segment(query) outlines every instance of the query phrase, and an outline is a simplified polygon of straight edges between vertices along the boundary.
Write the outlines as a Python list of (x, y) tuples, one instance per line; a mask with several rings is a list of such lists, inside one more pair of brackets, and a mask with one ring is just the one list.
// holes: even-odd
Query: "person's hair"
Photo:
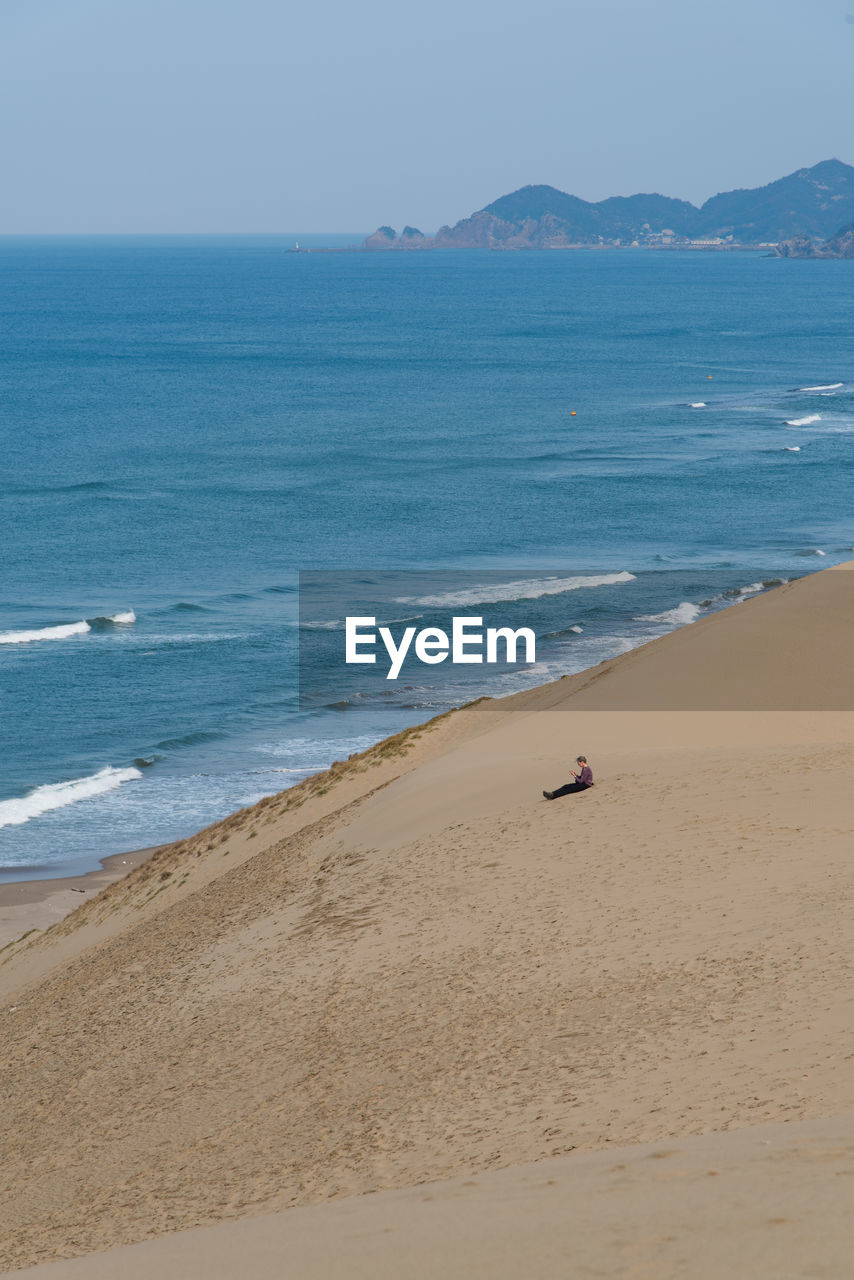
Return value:
[(576, 760), (577, 763), (587, 763), (587, 756), (579, 755)]

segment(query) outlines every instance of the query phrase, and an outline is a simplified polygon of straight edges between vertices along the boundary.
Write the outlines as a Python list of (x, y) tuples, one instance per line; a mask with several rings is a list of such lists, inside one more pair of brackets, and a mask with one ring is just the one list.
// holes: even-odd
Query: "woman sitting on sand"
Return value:
[(579, 772), (571, 771), (575, 782), (566, 784), (553, 792), (543, 790), (543, 795), (548, 801), (569, 794), (584, 791), (594, 785), (592, 771), (587, 762), (587, 758), (584, 755), (577, 757), (576, 763), (581, 766)]

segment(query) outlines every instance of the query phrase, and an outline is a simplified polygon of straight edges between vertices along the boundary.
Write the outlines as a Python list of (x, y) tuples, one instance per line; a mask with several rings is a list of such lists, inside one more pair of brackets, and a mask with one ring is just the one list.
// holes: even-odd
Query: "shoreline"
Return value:
[[(478, 704), (394, 739), (160, 853), (61, 926), (7, 949), (0, 965), (0, 1009), (7, 1052), (7, 1238), (0, 1265), (12, 1270), (74, 1255), (56, 1273), (94, 1274), (98, 1256), (124, 1245), (160, 1251), (180, 1232), (240, 1219), (247, 1273), (266, 1253), (258, 1217), (289, 1211), (353, 1215), (375, 1191), (425, 1201), (424, 1184), (465, 1179), (465, 1215), (483, 1184), (485, 1224), (500, 1200), (517, 1225), (534, 1207), (488, 1191), (494, 1170), (532, 1168), (539, 1203), (551, 1158), (594, 1159), (615, 1175), (654, 1273), (675, 1277), (708, 1215), (710, 1176), (724, 1184), (723, 1152), (764, 1126), (827, 1125), (829, 1166), (812, 1133), (792, 1165), (793, 1196), (825, 1196), (816, 1172), (843, 1173), (840, 1122), (852, 1109), (851, 1065), (843, 1053), (854, 920), (850, 908), (850, 776), (854, 763), (854, 673), (848, 661), (854, 606), (854, 562), (817, 573), (668, 634), (587, 674), (544, 684), (500, 709)], [(754, 1179), (736, 1157), (729, 1219), (764, 1252), (773, 1238), (788, 1257), (803, 1216), (780, 1201), (778, 1148), (770, 1134), (757, 1142), (773, 1205), (743, 1200)], [(541, 786), (563, 779), (568, 758), (585, 749), (598, 786), (557, 806), (543, 802)], [(689, 1216), (650, 1229), (648, 1206), (668, 1185), (687, 1188)], [(550, 1276), (584, 1256), (572, 1231)], [(413, 1251), (417, 1226), (400, 1223), (394, 1251)], [(159, 1268), (164, 1277), (188, 1277), (180, 1258)], [(693, 1141), (703, 1143), (695, 1178), (686, 1160)], [(626, 1148), (639, 1154), (638, 1177), (628, 1181)], [(640, 1262), (620, 1244), (617, 1270)], [(434, 1192), (427, 1227), (436, 1234)]]
[(114, 854), (100, 859), (100, 868), (85, 873), (39, 879), (8, 881), (0, 883), (0, 949), (35, 931), (42, 932), (68, 915), (86, 899), (91, 899), (109, 885), (121, 879), (150, 858), (163, 846), (154, 846), (131, 852)]
[[(200, 835), (197, 831), (172, 841), (127, 852), (107, 855), (99, 859), (100, 867), (87, 872), (34, 876), (34, 872), (51, 870), (44, 864), (28, 868), (24, 866), (0, 868), (0, 950), (32, 932), (43, 931), (66, 917), (81, 903), (81, 898), (96, 896), (102, 889), (123, 878), (162, 849)], [(607, 658), (579, 671), (554, 678), (497, 699), (486, 697), (498, 707), (505, 701), (545, 694), (549, 688), (558, 689), (566, 679), (582, 680), (601, 667), (607, 667), (616, 660)], [(616, 659), (630, 657), (667, 638), (710, 620), (720, 613), (729, 613), (735, 601), (703, 618), (678, 625), (663, 635), (642, 643)], [(415, 722), (413, 729), (422, 729), (451, 712), (461, 711), (485, 699), (480, 697)], [(815, 579), (830, 571), (850, 567), (844, 563), (809, 572), (795, 581)], [(305, 779), (267, 797), (279, 796), (328, 771), (321, 768)], [(29, 878), (11, 880), (2, 877), (16, 871), (29, 872)], [(772, 587), (759, 593), (754, 599), (773, 596), (781, 587)], [(238, 812), (239, 808), (218, 821), (227, 822)], [(375, 747), (388, 740), (388, 736), (377, 740)]]
[[(45, 864), (29, 867), (23, 865), (0, 868), (0, 950), (29, 933), (43, 930), (63, 919), (79, 905), (83, 897), (93, 897), (109, 885), (123, 878), (161, 849), (197, 837), (199, 830), (171, 841), (123, 853), (110, 854), (98, 859), (100, 866), (89, 871), (40, 876), (34, 873), (54, 870)], [(485, 698), (499, 706), (502, 701), (543, 693), (550, 687), (558, 687), (564, 679), (581, 679), (614, 659), (605, 658), (579, 671), (552, 678), (497, 699)], [(434, 720), (483, 700), (482, 695), (469, 702), (447, 708), (415, 723), (413, 729), (425, 728)], [(645, 649), (656, 641), (690, 628), (697, 620), (677, 626), (662, 636), (636, 646), (630, 653)], [(271, 795), (278, 796), (327, 771), (327, 766)], [(808, 579), (839, 566), (828, 566), (802, 576)], [(735, 600), (709, 616), (730, 611)], [(239, 809), (214, 822), (227, 822)], [(378, 739), (372, 746), (378, 746), (394, 734)], [(18, 871), (27, 878), (7, 879)], [(758, 594), (766, 596), (778, 588), (770, 588)]]
[(287, 255), (372, 254), (394, 253), (417, 254), (437, 252), (483, 251), (488, 252), (576, 252), (588, 250), (597, 252), (608, 251), (628, 252), (635, 250), (658, 252), (697, 252), (701, 253), (742, 252), (761, 253), (768, 257), (784, 256), (776, 252), (777, 245), (765, 244), (695, 244), (691, 243), (639, 245), (579, 243), (556, 245), (446, 245), (403, 248), (392, 245), (380, 247), (367, 247), (363, 245), (292, 248), (282, 250)]

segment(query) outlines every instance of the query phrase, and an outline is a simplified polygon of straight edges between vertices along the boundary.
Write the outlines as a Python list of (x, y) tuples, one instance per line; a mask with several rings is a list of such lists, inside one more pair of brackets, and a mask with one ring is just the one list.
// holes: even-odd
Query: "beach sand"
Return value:
[[(238, 1275), (732, 1275), (742, 1257), (751, 1276), (835, 1276), (849, 1229), (838, 1198), (854, 1199), (850, 1143), (854, 1110), (854, 896), (852, 892), (854, 679), (846, 654), (854, 620), (854, 572), (832, 569), (712, 616), (599, 668), (499, 703), (480, 703), (413, 731), (155, 855), (49, 930), (8, 947), (0, 958), (0, 1012), (5, 1103), (1, 1157), (3, 1265), (10, 1270), (226, 1221), (244, 1263)], [(540, 791), (560, 785), (575, 754), (588, 754), (598, 781), (593, 791), (548, 804)], [(439, 1249), (434, 1272), (396, 1265), (378, 1236), (381, 1214), (403, 1251)], [(178, 1237), (144, 1246), (163, 1277), (190, 1277)], [(541, 1269), (490, 1270), (498, 1240), (520, 1249), (527, 1238)], [(423, 1182), (476, 1179), (478, 1193), (438, 1191), (445, 1217), (424, 1209)], [(278, 1272), (269, 1252), (299, 1240), (311, 1265)], [(567, 1236), (567, 1201), (589, 1206), (573, 1232)], [(394, 1192), (377, 1218), (364, 1193)], [(530, 1199), (540, 1176), (565, 1190)], [(741, 1204), (723, 1240), (722, 1214)], [(634, 1143), (675, 1151), (657, 1158)]]
[(38, 931), (46, 930), (76, 909), (81, 903), (81, 898), (96, 895), (108, 885), (122, 878), (156, 852), (156, 847), (110, 856), (101, 860), (100, 869), (80, 875), (0, 882), (0, 951), (10, 943)]

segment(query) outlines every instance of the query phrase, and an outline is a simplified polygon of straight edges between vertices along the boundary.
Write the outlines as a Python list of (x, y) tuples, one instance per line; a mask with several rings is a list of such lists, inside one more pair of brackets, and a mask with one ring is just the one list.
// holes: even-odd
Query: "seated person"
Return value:
[(554, 791), (543, 791), (543, 795), (548, 801), (569, 794), (584, 791), (594, 785), (592, 771), (587, 762), (587, 758), (584, 755), (577, 757), (576, 763), (580, 766), (579, 772), (571, 771), (572, 777), (576, 779), (575, 783), (568, 783)]

